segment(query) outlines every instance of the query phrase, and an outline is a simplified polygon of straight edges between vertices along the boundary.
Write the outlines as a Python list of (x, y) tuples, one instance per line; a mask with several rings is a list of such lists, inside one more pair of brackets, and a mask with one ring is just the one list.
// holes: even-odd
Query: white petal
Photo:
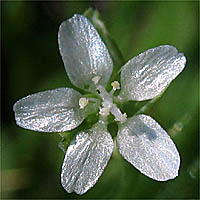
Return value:
[(96, 30), (87, 18), (81, 15), (76, 14), (71, 18), (63, 22), (60, 26), (58, 36), (58, 40), (60, 52), (62, 56), (66, 71), (70, 79), (74, 85), (80, 88), (85, 89), (89, 86), (94, 84), (92, 80), (95, 76), (101, 77), (99, 83), (104, 86), (105, 86), (112, 72), (113, 66), (112, 61), (109, 54), (107, 49)]
[(151, 99), (161, 94), (164, 89), (170, 84), (170, 82), (178, 76), (184, 68), (186, 61), (186, 59), (182, 53), (178, 53), (176, 48), (172, 46), (166, 45), (150, 49), (142, 53), (130, 60), (122, 67), (121, 76), (121, 86), (122, 90), (120, 95), (125, 97), (130, 100), (134, 100), (141, 101)]
[(81, 94), (72, 89), (68, 88), (58, 88), (58, 89), (41, 92), (23, 98), (15, 103), (13, 109), (15, 113), (15, 117), (16, 123), (20, 126), (24, 128), (29, 129), (36, 131), (47, 132), (61, 132), (70, 130), (77, 127), (84, 120), (84, 116), (80, 111), (78, 103), (81, 96)]
[(62, 165), (61, 182), (63, 186), (68, 193), (75, 192), (78, 194), (82, 194), (88, 191), (92, 187), (93, 187), (103, 172), (110, 158), (113, 151), (114, 146), (112, 138), (110, 134), (108, 133), (105, 125), (99, 122), (95, 125), (89, 130), (85, 132), (81, 132), (77, 134), (75, 139), (68, 148)]
[(175, 178), (178, 174), (180, 163), (180, 157), (175, 145), (163, 128), (154, 120), (149, 116), (143, 115), (139, 115), (133, 117), (129, 119), (125, 123), (121, 125), (118, 132), (117, 141), (119, 151), (123, 157), (135, 167), (142, 173), (149, 177), (158, 181), (164, 181)]

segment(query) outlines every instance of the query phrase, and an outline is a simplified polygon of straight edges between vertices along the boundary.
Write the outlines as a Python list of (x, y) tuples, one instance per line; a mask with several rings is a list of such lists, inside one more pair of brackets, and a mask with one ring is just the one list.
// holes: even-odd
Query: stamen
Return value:
[(103, 116), (103, 117), (107, 117), (109, 115), (110, 109), (111, 108), (105, 107), (104, 108), (100, 108), (99, 114)]
[(95, 85), (98, 83), (101, 78), (100, 76), (96, 76), (92, 78), (92, 82), (93, 81)]
[(111, 83), (111, 87), (112, 86), (114, 91), (118, 90), (119, 88), (120, 90), (120, 85), (118, 81), (115, 81)]
[(86, 98), (81, 98), (80, 97), (79, 102), (80, 109), (82, 109), (86, 106), (87, 106), (88, 103), (88, 99)]
[(122, 117), (121, 123), (124, 123), (127, 119), (127, 115), (128, 114), (124, 113), (123, 112)]
[(110, 111), (115, 117), (115, 121), (120, 121), (118, 122), (124, 123), (127, 119), (127, 114), (125, 113), (122, 114), (119, 108), (114, 104), (113, 105)]
[(105, 89), (105, 88), (100, 85), (97, 87), (97, 88), (100, 93), (99, 94), (102, 98), (103, 101), (107, 101), (112, 103), (112, 96), (110, 96), (110, 95)]

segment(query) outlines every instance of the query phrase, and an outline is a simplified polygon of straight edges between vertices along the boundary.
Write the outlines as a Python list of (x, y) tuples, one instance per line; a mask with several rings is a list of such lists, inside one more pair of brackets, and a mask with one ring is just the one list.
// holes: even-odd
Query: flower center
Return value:
[[(127, 117), (126, 113), (124, 113), (122, 114), (119, 108), (113, 102), (113, 95), (116, 90), (120, 89), (120, 85), (118, 81), (115, 81), (111, 83), (112, 89), (109, 94), (103, 86), (98, 84), (99, 81), (101, 77), (100, 76), (96, 76), (92, 78), (92, 80), (94, 83), (99, 94), (102, 99), (102, 103), (100, 107), (99, 108), (99, 114), (104, 118), (106, 118), (111, 112), (114, 117), (115, 117), (115, 121), (119, 121), (119, 122), (123, 123), (126, 121)], [(80, 98), (79, 103), (80, 109), (83, 109), (86, 105), (87, 107), (88, 101), (90, 99), (85, 98)]]

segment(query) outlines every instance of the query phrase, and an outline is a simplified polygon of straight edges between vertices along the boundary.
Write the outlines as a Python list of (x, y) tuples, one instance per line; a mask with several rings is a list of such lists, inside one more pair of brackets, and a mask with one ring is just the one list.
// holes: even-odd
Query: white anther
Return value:
[(112, 86), (114, 91), (117, 91), (115, 90), (120, 89), (120, 85), (118, 81), (115, 81), (111, 83), (111, 87)]
[(109, 115), (110, 109), (111, 108), (105, 107), (104, 108), (100, 108), (99, 114), (103, 116), (103, 117), (107, 117)]
[(113, 120), (118, 121), (120, 122), (123, 123), (127, 120), (127, 114), (125, 113), (120, 116), (116, 116), (118, 117), (114, 116), (117, 117)]
[(86, 106), (87, 106), (88, 103), (88, 99), (86, 98), (81, 98), (80, 97), (79, 102), (80, 109), (82, 109)]
[(94, 82), (95, 86), (99, 81), (101, 77), (100, 76), (96, 76), (92, 78), (92, 81)]
[(121, 123), (124, 123), (127, 119), (127, 114), (125, 112), (122, 116)]

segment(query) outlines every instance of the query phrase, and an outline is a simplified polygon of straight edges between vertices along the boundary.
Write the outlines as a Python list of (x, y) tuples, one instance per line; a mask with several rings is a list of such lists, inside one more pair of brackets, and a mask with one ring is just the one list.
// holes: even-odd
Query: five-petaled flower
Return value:
[[(93, 95), (84, 95), (77, 91), (71, 88), (61, 88), (37, 93), (23, 98), (15, 103), (14, 108), (16, 123), (23, 128), (44, 132), (62, 132), (69, 131), (79, 126), (88, 116), (87, 107), (91, 106), (99, 117), (99, 121), (94, 124), (91, 129), (87, 130), (79, 131), (67, 149), (62, 167), (61, 182), (65, 190), (70, 193), (74, 191), (78, 194), (82, 194), (88, 191), (97, 181), (103, 172), (112, 154), (114, 147), (113, 139), (107, 129), (107, 117), (111, 114), (118, 125), (118, 131), (116, 139), (117, 146), (121, 155), (142, 173), (151, 178), (158, 181), (164, 181), (175, 178), (178, 174), (180, 162), (180, 157), (175, 145), (166, 132), (156, 121), (149, 116), (142, 114), (136, 115), (129, 117), (119, 109), (116, 102), (120, 104), (130, 100), (141, 101), (152, 99), (160, 95), (185, 67), (186, 59), (182, 53), (178, 53), (174, 46), (165, 45), (150, 49), (129, 60), (121, 69), (120, 82), (116, 81), (111, 82), (112, 90), (108, 92), (106, 88), (113, 70), (113, 62), (105, 45), (96, 30), (86, 17), (75, 14), (72, 18), (63, 22), (59, 28), (58, 39), (59, 47), (66, 71), (72, 83), (77, 87)], [(121, 89), (118, 96), (114, 96), (114, 91)]]

